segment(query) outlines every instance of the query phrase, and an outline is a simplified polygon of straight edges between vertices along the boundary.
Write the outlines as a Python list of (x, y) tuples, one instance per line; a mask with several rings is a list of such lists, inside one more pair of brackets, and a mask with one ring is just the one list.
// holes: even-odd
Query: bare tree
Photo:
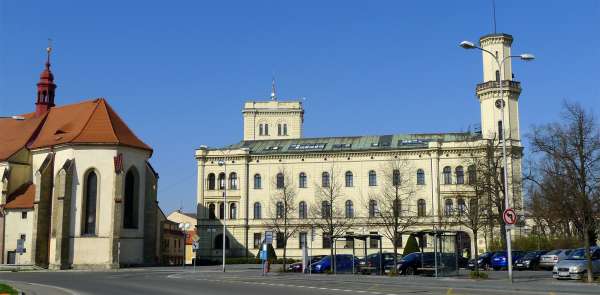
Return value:
[(417, 216), (416, 212), (411, 212), (407, 203), (415, 195), (415, 184), (413, 180), (413, 170), (406, 160), (391, 159), (382, 166), (383, 178), (381, 182), (381, 190), (369, 194), (368, 199), (364, 203), (369, 213), (368, 218), (367, 226), (378, 228), (383, 228), (383, 236), (390, 240), (393, 246), (394, 252), (394, 265), (397, 265), (397, 255), (402, 233), (417, 223)]
[(533, 149), (542, 155), (540, 160), (544, 168), (540, 184), (543, 191), (548, 191), (550, 187), (563, 186), (565, 194), (561, 196), (574, 211), (574, 217), (582, 232), (587, 261), (587, 269), (588, 281), (591, 282), (593, 277), (590, 253), (590, 246), (595, 243), (597, 236), (597, 229), (596, 218), (599, 214), (600, 176), (600, 131), (596, 120), (591, 112), (585, 110), (581, 105), (564, 102), (563, 122), (550, 124), (535, 128), (531, 138)]
[(286, 271), (286, 264), (288, 240), (297, 233), (300, 227), (297, 222), (293, 222), (292, 214), (296, 209), (296, 202), (295, 202), (297, 191), (289, 174), (285, 168), (280, 168), (278, 173), (273, 181), (273, 185), (276, 189), (274, 194), (270, 198), (270, 218), (266, 219), (265, 225), (269, 228), (273, 229), (277, 236), (280, 236), (283, 243), (283, 271)]

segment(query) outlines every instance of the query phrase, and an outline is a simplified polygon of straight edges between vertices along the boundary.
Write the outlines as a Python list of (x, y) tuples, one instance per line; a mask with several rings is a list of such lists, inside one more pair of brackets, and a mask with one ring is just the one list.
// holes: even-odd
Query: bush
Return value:
[(488, 274), (484, 272), (478, 271), (471, 271), (469, 275), (471, 279), (486, 279), (488, 278)]
[(15, 289), (8, 285), (0, 283), (0, 294), (11, 294), (9, 295), (15, 294), (15, 295), (19, 293), (15, 290)]
[[(513, 238), (512, 243), (512, 248), (516, 250), (526, 251), (537, 250), (567, 249), (579, 248), (582, 247), (582, 242), (575, 238), (562, 238), (558, 237), (548, 238), (540, 236), (534, 235), (527, 236), (518, 236)], [(498, 239), (490, 242), (489, 247), (490, 251), (502, 251), (506, 249), (502, 245), (501, 241)]]
[(403, 255), (404, 256), (405, 256), (411, 253), (417, 252), (421, 251), (420, 250), (418, 246), (417, 241), (414, 235), (410, 235), (404, 248)]

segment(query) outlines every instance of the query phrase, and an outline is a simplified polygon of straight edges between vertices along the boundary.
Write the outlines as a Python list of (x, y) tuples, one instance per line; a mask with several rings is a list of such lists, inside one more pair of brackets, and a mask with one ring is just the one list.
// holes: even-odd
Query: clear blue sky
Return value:
[[(42, 1), (1, 0), (0, 5), (0, 116), (34, 110), (35, 85), (43, 65), (47, 38), (54, 38), (53, 69), (58, 85), (56, 103), (65, 104), (96, 97), (105, 97), (141, 138), (155, 149), (152, 163), (160, 174), (159, 200), (166, 213), (181, 206), (188, 210), (194, 209), (196, 191), (194, 149), (201, 145), (218, 146), (238, 142), (242, 137), (241, 107), (245, 99), (268, 97), (272, 75), (276, 75), (279, 97), (306, 97), (305, 136), (320, 136), (462, 131), (479, 122), (479, 107), (474, 92), (475, 84), (482, 80), (480, 53), (460, 49), (456, 44), (465, 39), (476, 41), (479, 36), (492, 31), (491, 0), (432, 1)], [(543, 1), (497, 0), (498, 31), (512, 34), (515, 38), (513, 53), (532, 52), (538, 57), (534, 63), (514, 65), (514, 72), (524, 88), (520, 102), (521, 128), (525, 135), (532, 125), (556, 120), (562, 100), (569, 99), (600, 112), (600, 1)]]

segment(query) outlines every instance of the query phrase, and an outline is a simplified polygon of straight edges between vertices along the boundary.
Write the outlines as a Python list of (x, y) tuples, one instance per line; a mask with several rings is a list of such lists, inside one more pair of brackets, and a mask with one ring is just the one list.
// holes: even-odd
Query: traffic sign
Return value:
[(273, 232), (271, 231), (265, 231), (265, 243), (268, 244), (272, 244), (273, 238)]
[(199, 241), (193, 241), (192, 244), (192, 249), (193, 251), (197, 251), (199, 248)]
[(503, 219), (506, 225), (511, 225), (515, 224), (517, 220), (517, 215), (513, 208), (507, 208), (503, 213)]

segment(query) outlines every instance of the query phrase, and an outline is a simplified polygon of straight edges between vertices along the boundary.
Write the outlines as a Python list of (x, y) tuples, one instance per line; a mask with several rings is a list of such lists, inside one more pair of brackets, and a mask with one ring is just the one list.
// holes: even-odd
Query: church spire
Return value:
[(47, 58), (44, 69), (40, 75), (40, 79), (37, 85), (36, 111), (36, 116), (40, 115), (46, 112), (51, 108), (55, 106), (54, 102), (56, 85), (54, 83), (54, 77), (50, 69), (51, 65), (50, 62), (51, 52), (52, 50), (51, 41), (49, 38), (49, 45), (46, 49), (47, 53)]

